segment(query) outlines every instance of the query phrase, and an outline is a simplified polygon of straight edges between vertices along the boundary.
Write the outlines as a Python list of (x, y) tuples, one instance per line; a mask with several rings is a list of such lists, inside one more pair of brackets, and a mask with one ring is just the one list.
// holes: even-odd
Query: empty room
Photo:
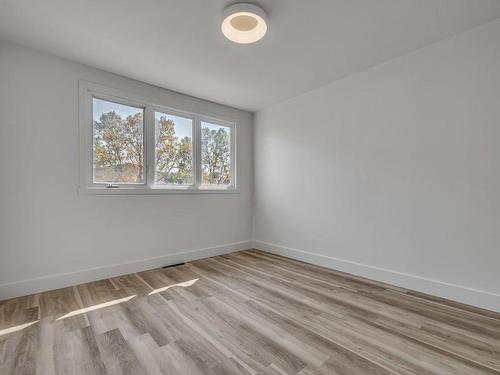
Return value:
[(500, 0), (257, 0), (251, 3), (226, 0), (0, 0), (0, 375), (500, 375)]

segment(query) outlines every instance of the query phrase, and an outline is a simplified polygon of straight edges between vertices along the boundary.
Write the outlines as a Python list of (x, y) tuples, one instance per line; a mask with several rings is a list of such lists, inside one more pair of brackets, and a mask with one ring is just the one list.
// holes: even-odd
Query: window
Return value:
[(178, 185), (189, 185), (193, 184), (193, 139), (192, 135), (193, 129), (193, 120), (191, 119), (167, 114), (155, 111), (155, 184)]
[(147, 100), (129, 95), (120, 91), (85, 82), (80, 82), (80, 138), (81, 158), (80, 191), (84, 193), (113, 194), (136, 194), (223, 192), (236, 192), (235, 141), (236, 126), (234, 122), (216, 119), (197, 114), (184, 112), (154, 104)]
[(110, 183), (135, 184), (144, 182), (144, 163), (143, 140), (144, 127), (143, 123), (144, 109), (129, 106), (107, 101), (93, 97), (93, 183)]
[(202, 181), (202, 185), (229, 185), (231, 182), (231, 127), (217, 125), (201, 121), (201, 159)]

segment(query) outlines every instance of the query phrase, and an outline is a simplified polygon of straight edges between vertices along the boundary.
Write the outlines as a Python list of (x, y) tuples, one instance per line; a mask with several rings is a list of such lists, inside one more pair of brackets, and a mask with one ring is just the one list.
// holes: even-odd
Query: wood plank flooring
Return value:
[(264, 374), (275, 375), (440, 374), (500, 374), (500, 314), (398, 288), (255, 250), (250, 250), (191, 262), (177, 267), (147, 271), (0, 302), (0, 374), (96, 374), (249, 375)]

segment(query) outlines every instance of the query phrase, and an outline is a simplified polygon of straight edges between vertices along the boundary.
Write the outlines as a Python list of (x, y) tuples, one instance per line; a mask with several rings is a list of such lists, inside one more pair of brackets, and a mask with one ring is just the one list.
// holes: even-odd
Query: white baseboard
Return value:
[(226, 244), (220, 246), (186, 251), (116, 264), (76, 271), (75, 272), (55, 274), (47, 276), (0, 284), (0, 300), (42, 292), (83, 283), (99, 280), (107, 278), (161, 267), (167, 265), (175, 264), (248, 249), (252, 247), (252, 241), (245, 241), (236, 243)]
[(359, 263), (295, 249), (260, 241), (252, 241), (253, 248), (317, 265), (356, 275), (370, 279), (421, 292), (493, 311), (500, 312), (500, 294), (475, 289), (423, 277)]

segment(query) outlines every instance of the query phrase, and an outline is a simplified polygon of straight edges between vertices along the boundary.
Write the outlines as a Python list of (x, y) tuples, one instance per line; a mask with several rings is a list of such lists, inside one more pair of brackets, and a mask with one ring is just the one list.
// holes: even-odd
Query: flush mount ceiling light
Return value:
[(241, 44), (247, 44), (256, 42), (262, 38), (267, 32), (267, 16), (263, 9), (253, 4), (245, 3), (238, 3), (227, 7), (224, 11), (221, 29), (226, 38), (234, 42)]

